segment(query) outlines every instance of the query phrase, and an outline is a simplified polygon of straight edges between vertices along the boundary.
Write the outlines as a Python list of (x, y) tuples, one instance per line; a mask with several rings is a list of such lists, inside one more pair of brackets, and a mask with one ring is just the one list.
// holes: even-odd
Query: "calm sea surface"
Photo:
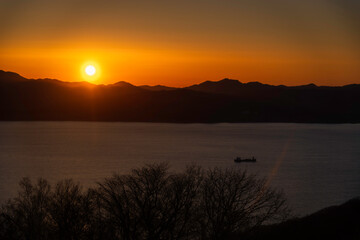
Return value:
[[(242, 168), (269, 178), (272, 186), (280, 188), (284, 190), (295, 213), (302, 215), (307, 214), (327, 206), (340, 203), (360, 195), (360, 124), (327, 125), (319, 124), (181, 124), (146, 123), (49, 122), (0, 122), (0, 203), (16, 195), (19, 180), (25, 176), (33, 178), (43, 177), (52, 182), (66, 178), (73, 178), (86, 187), (92, 186), (98, 181), (115, 173), (128, 173), (130, 169), (141, 166), (145, 163), (168, 161), (173, 171), (183, 170), (186, 165), (195, 163), (204, 167)], [(247, 157), (255, 156), (259, 162), (237, 164), (232, 161), (236, 156)]]

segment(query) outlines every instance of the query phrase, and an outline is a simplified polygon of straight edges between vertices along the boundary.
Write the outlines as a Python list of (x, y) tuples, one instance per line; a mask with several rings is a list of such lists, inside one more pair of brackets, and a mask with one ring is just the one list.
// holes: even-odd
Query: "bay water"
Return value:
[[(97, 182), (116, 173), (129, 173), (132, 168), (140, 167), (147, 163), (168, 162), (171, 171), (181, 171), (188, 165), (199, 165), (205, 168), (217, 167), (243, 169), (267, 178), (271, 186), (284, 191), (295, 214), (305, 215), (334, 204), (340, 204), (352, 198), (360, 196), (360, 124), (302, 124), (280, 123), (241, 123), (195, 124), (139, 123), (104, 122), (0, 122), (0, 203), (5, 202), (8, 198), (16, 196), (19, 189), (18, 184), (22, 177), (29, 177), (34, 180), (40, 177), (46, 178), (52, 183), (67, 178), (71, 178), (82, 184), (85, 188), (95, 186)], [(257, 163), (234, 163), (234, 157), (257, 157)]]

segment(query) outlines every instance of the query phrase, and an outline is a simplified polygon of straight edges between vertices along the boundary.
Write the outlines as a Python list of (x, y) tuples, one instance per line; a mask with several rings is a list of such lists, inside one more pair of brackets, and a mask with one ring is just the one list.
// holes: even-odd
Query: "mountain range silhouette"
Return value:
[(236, 80), (228, 79), (217, 81), (209, 81), (183, 88), (177, 88), (158, 85), (154, 86), (136, 86), (123, 81), (107, 85), (96, 85), (86, 82), (65, 82), (53, 79), (27, 79), (16, 73), (0, 71), (0, 120), (5, 121), (110, 121), (195, 123), (238, 122), (289, 122), (312, 123), (360, 123), (360, 84), (353, 84), (339, 87), (317, 86), (313, 84), (298, 86), (275, 86), (256, 82), (242, 83)]

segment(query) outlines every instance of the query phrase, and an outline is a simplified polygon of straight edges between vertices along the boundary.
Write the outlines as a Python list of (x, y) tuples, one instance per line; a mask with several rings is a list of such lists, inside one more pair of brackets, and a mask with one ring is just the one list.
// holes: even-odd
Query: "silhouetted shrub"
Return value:
[(281, 192), (271, 189), (267, 187), (265, 179), (257, 179), (255, 175), (250, 175), (245, 172), (234, 170), (224, 170), (217, 168), (206, 171), (202, 184), (200, 194), (201, 198), (200, 204), (201, 213), (202, 239), (225, 239), (235, 233), (243, 232), (252, 230), (265, 222), (274, 222), (283, 220), (288, 216), (289, 212), (286, 206), (285, 198)]
[(8, 238), (9, 239), (49, 239), (49, 214), (48, 209), (50, 201), (50, 186), (47, 181), (40, 178), (34, 186), (28, 178), (24, 178), (19, 184), (21, 189), (19, 192), (18, 196), (10, 200), (6, 205), (2, 207), (2, 211), (1, 216), (4, 228), (4, 239)]
[(80, 239), (84, 237), (89, 230), (90, 225), (89, 224), (93, 214), (92, 197), (91, 192), (82, 193), (81, 187), (73, 182), (72, 180), (65, 180), (56, 184), (55, 188), (51, 194), (51, 197), (48, 206), (48, 211), (50, 218), (50, 223), (54, 237), (52, 238), (67, 239)]
[(159, 165), (149, 165), (143, 168), (133, 170), (130, 175), (116, 175), (100, 184), (98, 191), (106, 215), (114, 224), (117, 236), (121, 239), (178, 239), (185, 238), (192, 235), (195, 230), (193, 225), (196, 219), (195, 214), (197, 210), (198, 203), (197, 199), (201, 182), (201, 172), (199, 168), (192, 167), (187, 169), (184, 173), (176, 174), (169, 174), (167, 166), (164, 163)]
[(21, 189), (18, 196), (2, 206), (0, 217), (0, 239), (6, 239), (181, 239), (225, 239), (234, 233), (242, 233), (253, 229), (268, 221), (282, 220), (288, 212), (283, 194), (267, 187), (266, 182), (244, 172), (236, 170), (225, 170), (219, 169), (203, 170), (199, 167), (188, 167), (185, 171), (178, 173), (170, 173), (167, 164), (152, 164), (144, 167), (132, 170), (130, 174), (121, 175), (117, 174), (100, 182), (96, 188), (83, 191), (79, 185), (70, 180), (65, 180), (57, 183), (53, 189), (45, 180), (41, 179), (34, 185), (27, 177), (20, 182)]

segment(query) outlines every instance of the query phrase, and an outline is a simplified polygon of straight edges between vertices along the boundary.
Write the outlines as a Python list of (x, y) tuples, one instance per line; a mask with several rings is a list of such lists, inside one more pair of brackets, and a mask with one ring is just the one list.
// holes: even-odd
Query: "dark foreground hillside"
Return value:
[(77, 183), (71, 180), (64, 180), (52, 185), (43, 178), (34, 183), (26, 177), (21, 181), (18, 195), (2, 205), (0, 209), (0, 240), (65, 239), (99, 239), (133, 240), (182, 239), (186, 240), (195, 239), (201, 240), (240, 239), (254, 240), (263, 239), (340, 239), (351, 240), (360, 239), (360, 198), (354, 199), (342, 205), (327, 208), (303, 218), (288, 220), (290, 213), (283, 193), (268, 186), (266, 179), (261, 179), (244, 171), (231, 169), (221, 169), (217, 168), (205, 170), (195, 166), (188, 167), (183, 172), (173, 173), (169, 171), (167, 164), (160, 163), (134, 169), (128, 174), (116, 174), (103, 180), (92, 188), (85, 190)]
[(341, 205), (326, 208), (305, 217), (291, 220), (275, 225), (265, 226), (254, 232), (245, 239), (251, 240), (270, 239), (284, 240), (287, 239), (319, 239), (356, 240), (360, 239), (360, 198), (355, 198)]
[(309, 85), (293, 87), (267, 85), (255, 82), (244, 84), (235, 80), (226, 79), (216, 82), (208, 82), (184, 88), (170, 88), (163, 86), (134, 86), (124, 81), (109, 85), (95, 85), (84, 82), (72, 83), (49, 79), (26, 79), (15, 73), (0, 71), (0, 120), (7, 121), (115, 121), (142, 122), (179, 122), (189, 123), (198, 122), (204, 123), (227, 122), (291, 122), (314, 123), (360, 123), (360, 85), (353, 84), (341, 87), (320, 87), (313, 85)]
[(39, 239), (97, 239), (140, 240), (147, 239), (151, 240), (166, 239), (227, 239), (234, 233), (245, 233), (267, 222), (279, 222), (288, 216), (288, 210), (284, 196), (280, 191), (269, 188), (265, 180), (238, 170), (232, 170), (214, 169), (204, 170), (198, 167), (188, 167), (185, 171), (177, 173), (170, 173), (166, 164), (154, 164), (132, 170), (131, 174), (121, 175), (115, 175), (102, 181), (94, 188), (83, 191), (79, 185), (70, 180), (61, 181), (52, 186), (45, 179), (39, 179), (35, 184), (26, 178), (21, 181), (19, 194), (1, 207), (0, 212), (0, 239), (24, 240)]

